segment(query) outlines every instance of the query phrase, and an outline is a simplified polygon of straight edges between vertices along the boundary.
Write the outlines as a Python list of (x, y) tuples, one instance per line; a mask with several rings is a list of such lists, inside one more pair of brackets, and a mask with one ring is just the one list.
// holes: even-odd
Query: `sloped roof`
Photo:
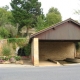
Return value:
[(72, 22), (78, 26), (80, 26), (80, 23), (79, 23), (76, 21), (70, 18), (68, 19), (63, 21), (51, 26), (50, 27), (40, 31), (30, 36), (30, 40), (38, 35), (39, 35), (51, 29), (54, 29), (58, 26), (63, 24), (67, 22)]

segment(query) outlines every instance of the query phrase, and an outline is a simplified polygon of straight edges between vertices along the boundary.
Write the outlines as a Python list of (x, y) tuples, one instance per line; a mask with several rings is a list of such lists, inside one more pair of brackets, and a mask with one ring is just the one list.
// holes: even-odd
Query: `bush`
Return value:
[(27, 42), (26, 38), (8, 38), (8, 41), (9, 43), (13, 43), (14, 46), (15, 42), (18, 46), (23, 47)]
[(10, 37), (15, 37), (17, 34), (17, 28), (10, 24), (6, 24), (5, 28), (9, 33), (9, 37), (12, 38)]
[(6, 61), (10, 59), (7, 57), (4, 58), (5, 62)]
[(24, 46), (24, 52), (26, 56), (29, 56), (31, 52), (31, 45), (30, 44), (26, 44), (28, 45)]
[(16, 49), (16, 43), (12, 43), (12, 47), (15, 51)]
[(22, 60), (21, 59), (21, 57), (19, 56), (15, 56), (16, 61)]
[(11, 50), (9, 46), (5, 45), (7, 46), (3, 46), (2, 50), (2, 54), (5, 56), (9, 56), (11, 54)]
[(75, 44), (76, 50), (79, 50), (80, 48), (80, 43), (78, 42), (76, 43)]
[(1, 60), (7, 61), (9, 58), (5, 56), (0, 56), (0, 60), (3, 59)]
[(5, 60), (5, 57), (4, 56), (0, 56), (0, 60)]
[(16, 60), (14, 56), (9, 56), (9, 61), (12, 63), (16, 62)]
[(4, 27), (0, 27), (0, 36), (3, 38), (8, 38), (9, 37), (9, 33)]

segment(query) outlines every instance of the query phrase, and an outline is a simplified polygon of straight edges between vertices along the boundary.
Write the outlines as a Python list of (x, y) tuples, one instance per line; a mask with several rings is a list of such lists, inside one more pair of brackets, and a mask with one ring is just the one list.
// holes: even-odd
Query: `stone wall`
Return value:
[(0, 40), (0, 56), (2, 56), (2, 50), (3, 46), (7, 44), (7, 39), (2, 39), (4, 40)]
[(3, 46), (4, 46), (8, 45), (10, 48), (11, 52), (11, 56), (15, 56), (16, 54), (15, 55), (15, 50), (13, 48), (11, 43), (9, 44), (7, 43), (7, 39), (4, 39), (0, 40), (0, 56), (3, 56), (2, 51)]
[(39, 42), (39, 60), (45, 60), (49, 59), (58, 60), (63, 60), (67, 58), (74, 58), (75, 56), (76, 51), (75, 50), (75, 44), (72, 42)]
[(76, 57), (80, 58), (80, 49), (76, 51)]

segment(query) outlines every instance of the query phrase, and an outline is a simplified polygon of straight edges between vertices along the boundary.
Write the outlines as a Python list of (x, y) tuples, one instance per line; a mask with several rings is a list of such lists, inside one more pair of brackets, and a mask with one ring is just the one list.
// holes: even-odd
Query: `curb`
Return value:
[(0, 68), (11, 67), (33, 67), (33, 65), (22, 65), (16, 64), (18, 65), (12, 64), (0, 64)]

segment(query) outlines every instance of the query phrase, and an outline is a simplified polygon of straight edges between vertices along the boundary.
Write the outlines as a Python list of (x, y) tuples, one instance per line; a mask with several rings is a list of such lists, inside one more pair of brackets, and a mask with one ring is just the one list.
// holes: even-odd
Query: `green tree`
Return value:
[(51, 7), (53, 8), (50, 8), (46, 16), (46, 26), (50, 26), (55, 24), (63, 20), (62, 19), (62, 18), (60, 13), (57, 8)]
[(62, 21), (62, 18), (60, 13), (57, 8), (52, 7), (52, 9), (51, 7), (46, 15), (46, 18), (43, 14), (37, 17), (37, 23), (36, 30), (38, 31), (46, 28), (59, 22)]
[(28, 56), (31, 54), (31, 45), (29, 44), (27, 44), (23, 47), (25, 55)]
[(8, 5), (1, 7), (6, 10), (10, 9), (9, 8), (9, 6)]
[(9, 33), (9, 38), (12, 38), (17, 36), (17, 28), (10, 24), (7, 24), (6, 23), (5, 28)]
[(0, 36), (3, 38), (8, 38), (9, 37), (9, 33), (4, 27), (0, 27)]
[(6, 6), (1, 8), (0, 9), (0, 36), (4, 38), (7, 38), (11, 36), (13, 37), (15, 33), (16, 35), (16, 31), (15, 26), (13, 29), (14, 21), (13, 23), (14, 17), (13, 18), (12, 14), (9, 10), (8, 12), (8, 6)]
[(3, 6), (1, 9), (0, 7), (0, 26), (3, 26), (7, 24), (13, 24), (13, 22), (12, 22), (14, 18), (13, 17), (11, 12), (9, 11), (7, 11), (7, 8), (6, 10)]
[(0, 9), (0, 26), (4, 25), (7, 21), (7, 11), (5, 9), (1, 8)]
[(11, 0), (11, 4), (10, 2), (12, 9), (12, 14), (14, 18), (14, 22), (19, 24), (19, 32), (20, 30), (23, 26), (26, 26), (27, 27), (26, 31), (27, 29), (27, 34), (28, 32), (28, 28), (30, 27), (35, 27), (37, 20), (37, 16), (41, 14), (41, 10), (40, 6), (41, 8), (41, 4), (42, 3), (38, 2), (38, 0)]
[(9, 45), (4, 45), (2, 49), (2, 54), (5, 56), (10, 56), (11, 54), (11, 50)]
[(37, 17), (37, 22), (36, 31), (39, 31), (45, 28), (45, 16), (43, 15), (41, 15)]

